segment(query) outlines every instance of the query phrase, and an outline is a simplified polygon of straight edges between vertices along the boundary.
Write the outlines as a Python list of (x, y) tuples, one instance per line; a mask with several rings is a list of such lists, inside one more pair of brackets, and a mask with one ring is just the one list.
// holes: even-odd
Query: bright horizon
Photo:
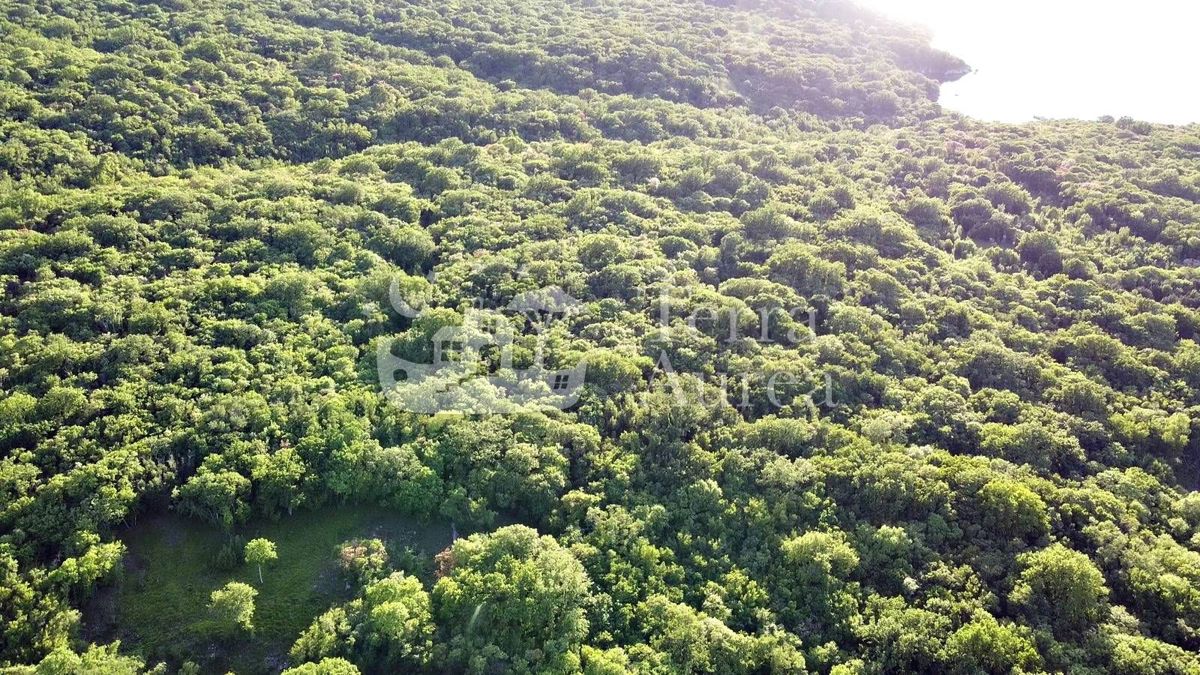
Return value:
[(976, 71), (942, 88), (942, 106), (984, 120), (1023, 122), (1037, 117), (1095, 119), (1104, 115), (1129, 116), (1148, 121), (1177, 124), (1200, 122), (1200, 91), (1197, 87), (1200, 49), (1195, 31), (1200, 25), (1200, 5), (1170, 0), (1143, 0), (1135, 5), (1101, 0), (1021, 0), (966, 2), (959, 0), (855, 0), (860, 4), (902, 22), (926, 26), (932, 32), (934, 45), (963, 59)]

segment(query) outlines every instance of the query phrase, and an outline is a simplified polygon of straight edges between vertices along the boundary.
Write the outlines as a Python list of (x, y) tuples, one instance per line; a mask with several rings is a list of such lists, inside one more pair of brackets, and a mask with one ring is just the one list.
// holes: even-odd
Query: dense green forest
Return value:
[[(968, 70), (921, 35), (837, 0), (0, 0), (0, 668), (14, 673), (389, 672), (784, 673), (1200, 673), (1200, 129), (1118, 120), (988, 124), (940, 110), (938, 88)], [(523, 403), (501, 414), (408, 411), (389, 396), (384, 356), (431, 364), (439, 336), (481, 312), (508, 322), (514, 368), (586, 366), (586, 380), (566, 409)], [(579, 303), (547, 327), (501, 311), (516, 300), (554, 286)], [(493, 351), (481, 366), (506, 367)]]

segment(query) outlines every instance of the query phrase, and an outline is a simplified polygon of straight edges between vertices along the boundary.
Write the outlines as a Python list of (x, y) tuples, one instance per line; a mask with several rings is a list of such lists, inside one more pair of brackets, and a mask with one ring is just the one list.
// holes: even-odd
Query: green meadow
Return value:
[[(265, 568), (262, 584), (253, 565), (222, 566), (217, 557), (230, 536), (211, 526), (172, 513), (141, 521), (130, 527), (123, 538), (127, 548), (125, 568), (116, 584), (100, 590), (86, 609), (85, 619), (93, 641), (120, 639), (124, 649), (141, 654), (151, 664), (162, 660), (176, 666), (190, 659), (207, 672), (231, 670), (238, 673), (277, 672), (284, 664), (291, 644), (316, 616), (333, 604), (350, 598), (356, 591), (337, 570), (337, 545), (354, 538), (379, 538), (387, 544), (393, 563), (419, 574), (427, 570), (433, 555), (449, 544), (451, 528), (449, 521), (422, 521), (376, 508), (340, 507), (301, 513), (275, 521), (255, 520), (238, 530), (234, 539), (241, 544), (259, 536), (275, 542), (279, 559)], [(208, 607), (211, 592), (232, 581), (244, 582), (258, 590), (253, 631), (228, 638), (213, 633)]]

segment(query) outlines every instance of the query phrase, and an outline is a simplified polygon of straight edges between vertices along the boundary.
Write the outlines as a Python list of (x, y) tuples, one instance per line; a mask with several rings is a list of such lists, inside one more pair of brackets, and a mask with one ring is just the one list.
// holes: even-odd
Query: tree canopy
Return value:
[[(337, 599), (264, 670), (300, 673), (409, 672), (1200, 672), (1200, 128), (1115, 119), (990, 124), (941, 110), (938, 88), (967, 70), (920, 34), (840, 0), (431, 1), (5, 1), (0, 17), (0, 507), (0, 667), (32, 672), (211, 670), (252, 631), (258, 589), (239, 581), (197, 589), (212, 604), (213, 649), (191, 654), (143, 649), (136, 635), (89, 620), (110, 585), (147, 583), (121, 541), (167, 509), (219, 533), (229, 544), (212, 556), (242, 578), (276, 555), (255, 524), (356, 504), (452, 523), (466, 535), (434, 558), (366, 533), (325, 554)], [(447, 334), (476, 339), (480, 315), (512, 340), (483, 346), (474, 389), (420, 392), (494, 403), (514, 373), (587, 366), (575, 397), (559, 409), (520, 404), (497, 414), (427, 414), (402, 407), (386, 390), (388, 357), (430, 366)], [(576, 306), (530, 309), (555, 288)]]

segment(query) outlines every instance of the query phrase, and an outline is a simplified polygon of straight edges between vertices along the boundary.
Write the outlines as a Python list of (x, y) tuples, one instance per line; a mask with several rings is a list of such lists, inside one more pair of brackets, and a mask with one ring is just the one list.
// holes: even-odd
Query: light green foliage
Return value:
[(778, 640), (777, 636), (765, 635), (758, 638), (735, 632), (720, 621), (681, 604), (671, 602), (661, 595), (651, 596), (639, 609), (649, 633), (649, 645), (672, 663), (688, 672), (703, 673), (746, 673), (768, 668), (776, 672), (804, 672), (805, 662), (796, 640)]
[(996, 537), (1036, 538), (1048, 533), (1050, 525), (1046, 504), (1038, 495), (1020, 482), (1000, 479), (991, 481), (980, 490), (978, 497), (982, 514), (981, 525)]
[(365, 589), (364, 602), (366, 630), (365, 636), (366, 649), (373, 653), (368, 659), (369, 663), (398, 668), (427, 665), (431, 653), (433, 630), (429, 597), (419, 580), (398, 573), (369, 585)]
[(1047, 623), (1058, 632), (1068, 635), (1084, 631), (1101, 619), (1106, 610), (1105, 601), (1109, 593), (1101, 573), (1086, 555), (1069, 549), (1059, 543), (1039, 551), (1023, 554), (1019, 559), (1022, 569), (1010, 598), (1013, 603), (1024, 608), (1035, 621)]
[(434, 627), (432, 620), (430, 598), (418, 579), (399, 572), (366, 585), (362, 596), (342, 606), (335, 607), (318, 617), (300, 636), (290, 651), (294, 661), (324, 662), (341, 656), (372, 670), (407, 671), (428, 667), (432, 655)]
[(1040, 660), (1032, 641), (1012, 626), (1000, 624), (989, 614), (981, 612), (951, 635), (945, 645), (944, 654), (952, 672), (971, 673), (984, 672), (998, 674), (1034, 670), (1039, 666)]
[(342, 658), (327, 658), (315, 663), (306, 663), (281, 671), (286, 675), (358, 675), (361, 671), (352, 663)]
[(590, 597), (591, 582), (580, 562), (553, 540), (525, 526), (510, 526), (488, 535), (477, 535), (457, 541), (451, 550), (452, 569), (434, 587), (433, 598), (438, 624), (449, 627), (450, 660), (471, 668), (486, 661), (509, 662), (520, 668), (558, 667), (578, 661), (578, 650), (589, 629), (585, 609)]
[(261, 538), (257, 538), (249, 541), (245, 546), (244, 555), (246, 563), (257, 566), (260, 584), (263, 583), (262, 566), (278, 560), (278, 555), (276, 549), (275, 544), (269, 540)]
[(63, 648), (50, 652), (37, 666), (26, 669), (16, 669), (16, 673), (28, 673), (32, 675), (78, 675), (82, 674), (135, 675), (146, 672), (144, 663), (140, 659), (119, 654), (120, 643), (104, 646), (90, 645), (79, 654)]
[(1113, 672), (1123, 675), (1194, 675), (1200, 672), (1200, 657), (1179, 647), (1141, 636), (1117, 635), (1113, 637)]
[(781, 548), (781, 557), (773, 575), (777, 580), (773, 595), (774, 605), (786, 625), (794, 627), (814, 623), (829, 635), (841, 635), (848, 629), (852, 614), (853, 592), (849, 578), (858, 567), (861, 558), (841, 533), (813, 531), (783, 540)]
[(210, 609), (218, 630), (225, 632), (233, 632), (240, 629), (248, 631), (253, 630), (254, 601), (258, 594), (257, 590), (246, 584), (239, 582), (230, 582), (220, 589), (213, 591), (210, 600)]
[(1152, 539), (1131, 542), (1124, 552), (1122, 563), (1125, 583), (1140, 614), (1146, 620), (1160, 627), (1163, 635), (1188, 644), (1200, 636), (1200, 553), (1181, 545), (1168, 535), (1161, 535)]

